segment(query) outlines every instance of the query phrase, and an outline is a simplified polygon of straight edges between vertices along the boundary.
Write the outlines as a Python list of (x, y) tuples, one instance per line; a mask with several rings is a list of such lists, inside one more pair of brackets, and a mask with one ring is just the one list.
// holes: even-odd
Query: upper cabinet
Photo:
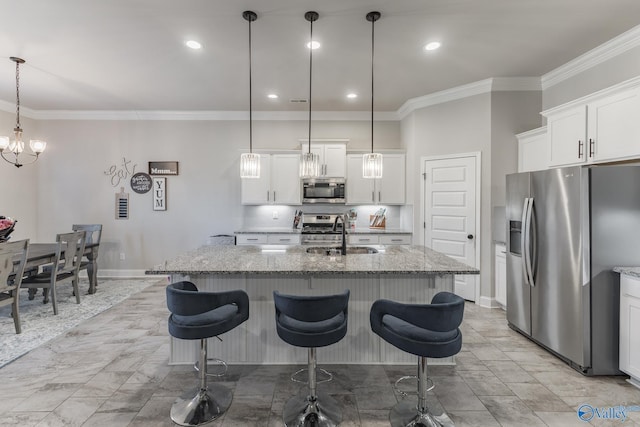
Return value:
[(546, 126), (516, 135), (518, 142), (518, 172), (523, 172), (548, 169), (549, 165), (549, 148), (547, 131)]
[(541, 113), (547, 118), (549, 157), (549, 167), (632, 159), (640, 157), (640, 111), (640, 79), (633, 79), (624, 83)]
[(280, 205), (301, 205), (301, 188), (299, 176), (299, 154), (260, 154), (261, 168), (260, 178), (254, 179), (241, 179), (242, 196), (241, 199), (242, 204), (249, 205), (277, 204)]
[(383, 156), (383, 176), (379, 179), (365, 179), (362, 175), (362, 154), (347, 154), (346, 204), (386, 204), (391, 205), (396, 204), (400, 205), (405, 203), (405, 154), (389, 154), (385, 153)]
[[(314, 142), (312, 139), (311, 148), (311, 152), (319, 156), (320, 172), (320, 177), (325, 177), (329, 178), (338, 177), (344, 178), (346, 170), (346, 141), (332, 142)], [(308, 152), (309, 148), (308, 143), (306, 141), (302, 141), (302, 153)]]

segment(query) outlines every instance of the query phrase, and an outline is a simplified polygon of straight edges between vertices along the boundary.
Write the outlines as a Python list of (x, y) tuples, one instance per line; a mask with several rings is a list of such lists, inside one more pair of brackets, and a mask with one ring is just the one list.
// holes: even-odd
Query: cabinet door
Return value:
[(588, 145), (586, 142), (586, 126), (587, 121), (586, 112), (586, 106), (581, 106), (549, 116), (547, 127), (549, 138), (549, 152), (550, 156), (549, 160), (550, 166), (557, 166), (584, 163), (587, 159)]
[(326, 144), (324, 147), (324, 176), (329, 177), (345, 177), (346, 153), (346, 145), (342, 144)]
[(289, 205), (297, 205), (301, 204), (301, 182), (299, 176), (299, 154), (275, 154), (271, 156), (271, 186), (272, 194), (271, 203)]
[(370, 245), (379, 243), (379, 236), (375, 235), (369, 235), (363, 234), (365, 235), (349, 235), (347, 240), (349, 244), (354, 245)]
[(383, 154), (383, 171), (382, 178), (375, 180), (375, 197), (377, 202), (383, 204), (405, 204), (405, 154)]
[(236, 245), (258, 245), (267, 243), (267, 234), (239, 234), (236, 238)]
[(506, 261), (506, 246), (501, 244), (495, 244), (495, 296), (496, 302), (500, 304), (504, 308), (506, 308), (506, 278), (507, 274)]
[(622, 275), (620, 283), (620, 344), (619, 363), (620, 369), (635, 378), (640, 378), (640, 280), (626, 275)]
[(412, 235), (392, 235), (386, 234), (379, 236), (379, 243), (383, 245), (410, 245), (412, 241)]
[(241, 203), (247, 205), (260, 205), (269, 203), (271, 201), (270, 182), (271, 173), (270, 166), (271, 162), (270, 155), (260, 154), (260, 178), (245, 178), (241, 179)]
[(599, 100), (588, 104), (588, 137), (587, 152), (590, 161), (608, 161), (636, 157), (640, 156), (640, 89), (634, 89)]
[(347, 163), (346, 192), (346, 204), (374, 204), (374, 179), (365, 179), (362, 175), (362, 155), (356, 154), (351, 154), (347, 156)]
[(549, 165), (549, 145), (547, 131), (542, 129), (534, 134), (521, 137), (518, 137), (518, 172), (524, 172), (548, 169)]

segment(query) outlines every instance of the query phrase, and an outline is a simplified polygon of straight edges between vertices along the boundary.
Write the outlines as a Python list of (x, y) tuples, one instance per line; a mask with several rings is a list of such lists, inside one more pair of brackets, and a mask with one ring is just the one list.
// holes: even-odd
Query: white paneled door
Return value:
[[(479, 244), (476, 234), (476, 221), (480, 204), (477, 198), (478, 189), (479, 154), (433, 159), (424, 159), (423, 164), (424, 190), (423, 200), (424, 236), (424, 245), (473, 267), (477, 267), (476, 250), (479, 250)], [(455, 293), (469, 301), (476, 301), (477, 275), (455, 275)]]

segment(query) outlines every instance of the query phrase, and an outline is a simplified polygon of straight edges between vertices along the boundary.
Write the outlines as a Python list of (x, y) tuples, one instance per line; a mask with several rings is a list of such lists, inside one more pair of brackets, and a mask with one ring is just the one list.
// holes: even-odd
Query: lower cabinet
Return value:
[(622, 274), (620, 282), (620, 333), (619, 366), (620, 370), (631, 376), (629, 382), (640, 388), (640, 278)]
[(506, 263), (506, 246), (503, 244), (495, 244), (495, 299), (497, 303), (501, 305), (503, 309), (506, 309), (506, 278), (507, 274)]
[(376, 244), (385, 245), (410, 245), (412, 242), (412, 238), (410, 234), (353, 234), (347, 236), (347, 243), (351, 245), (378, 245)]
[(272, 233), (274, 234), (260, 233), (254, 234), (238, 234), (236, 237), (236, 245), (262, 245), (266, 244), (277, 245), (298, 245), (301, 243), (300, 238), (300, 234)]

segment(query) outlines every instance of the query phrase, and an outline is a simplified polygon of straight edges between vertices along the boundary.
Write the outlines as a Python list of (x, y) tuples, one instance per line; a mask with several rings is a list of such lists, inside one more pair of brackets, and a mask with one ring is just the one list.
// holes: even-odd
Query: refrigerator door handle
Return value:
[(528, 198), (528, 202), (526, 212), (522, 212), (526, 219), (523, 222), (524, 233), (523, 244), (524, 245), (523, 252), (523, 261), (525, 265), (525, 272), (528, 284), (532, 287), (534, 287), (535, 283), (533, 275), (532, 260), (531, 248), (532, 232), (531, 234), (532, 226), (533, 208), (534, 198)]
[(525, 256), (528, 238), (527, 237), (527, 215), (529, 204), (529, 198), (525, 198), (524, 201), (522, 213), (522, 218), (521, 222), (522, 226), (522, 236), (520, 240), (520, 249), (522, 269), (525, 281), (525, 284), (530, 286), (529, 273), (527, 269), (527, 265), (525, 261)]

